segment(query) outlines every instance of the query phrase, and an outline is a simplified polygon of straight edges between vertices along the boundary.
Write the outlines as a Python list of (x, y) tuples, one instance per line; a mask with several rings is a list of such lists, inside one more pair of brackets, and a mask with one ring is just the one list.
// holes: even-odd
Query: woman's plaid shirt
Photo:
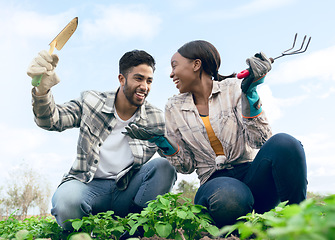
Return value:
[(171, 164), (175, 166), (178, 172), (188, 174), (196, 171), (202, 185), (217, 170), (234, 167), (232, 165), (253, 161), (255, 154), (254, 149), (260, 148), (272, 134), (270, 127), (264, 112), (257, 117), (250, 119), (242, 118), (242, 107), (243, 103), (241, 89), (241, 80), (233, 78), (219, 82), (214, 81), (211, 95), (209, 98), (209, 116), (211, 125), (217, 137), (220, 141), (223, 147), (225, 155), (217, 157), (210, 144), (204, 124), (200, 117), (191, 93), (185, 93), (177, 95), (169, 99), (165, 109), (165, 116), (167, 136), (170, 141), (177, 143), (180, 147), (179, 153), (167, 157)]

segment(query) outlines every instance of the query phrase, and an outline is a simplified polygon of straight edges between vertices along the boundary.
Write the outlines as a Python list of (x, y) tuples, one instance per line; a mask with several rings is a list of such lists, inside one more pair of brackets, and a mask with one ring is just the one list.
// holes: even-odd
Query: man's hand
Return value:
[(132, 122), (128, 124), (125, 128), (127, 132), (123, 132), (124, 134), (129, 136), (134, 139), (147, 140), (150, 142), (154, 143), (162, 150), (165, 155), (170, 156), (174, 155), (175, 154), (179, 151), (179, 146), (176, 144), (169, 142), (167, 138), (164, 135), (164, 131), (159, 129), (149, 129), (145, 127), (138, 124)]
[(254, 57), (248, 58), (246, 62), (249, 67), (249, 76), (245, 78), (242, 82), (241, 86), (242, 92), (246, 93), (251, 90), (256, 86), (264, 82), (264, 78), (267, 73), (271, 70), (271, 62), (269, 58), (262, 52), (255, 54)]
[(59, 60), (58, 56), (55, 54), (50, 55), (47, 51), (43, 50), (43, 51), (39, 52), (38, 56), (34, 58), (28, 68), (27, 72), (28, 76), (32, 78), (36, 76), (43, 75), (39, 86), (35, 87), (36, 91), (36, 95), (43, 95), (47, 93), (50, 89), (52, 87), (60, 82), (60, 80), (54, 71), (56, 67)]
[(130, 136), (131, 138), (143, 140), (148, 140), (152, 142), (153, 142), (154, 139), (152, 138), (157, 137), (164, 136), (164, 132), (163, 131), (158, 129), (152, 130), (150, 130), (142, 126), (132, 122), (133, 123), (129, 123), (125, 128), (127, 132), (125, 134)]

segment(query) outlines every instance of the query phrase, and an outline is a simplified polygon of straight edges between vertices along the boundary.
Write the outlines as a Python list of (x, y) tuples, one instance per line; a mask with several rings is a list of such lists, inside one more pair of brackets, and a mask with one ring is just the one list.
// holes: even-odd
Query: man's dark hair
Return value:
[(146, 64), (151, 67), (152, 67), (153, 71), (155, 71), (155, 61), (153, 57), (149, 54), (146, 52), (142, 50), (134, 50), (126, 53), (122, 56), (119, 62), (119, 73), (125, 76), (126, 77), (130, 69), (141, 64)]

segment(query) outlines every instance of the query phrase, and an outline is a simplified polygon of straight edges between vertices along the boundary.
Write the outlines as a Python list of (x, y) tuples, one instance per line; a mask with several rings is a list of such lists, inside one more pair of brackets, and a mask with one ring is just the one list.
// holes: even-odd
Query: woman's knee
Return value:
[(303, 146), (299, 140), (288, 134), (284, 133), (280, 133), (271, 137), (268, 141), (269, 141), (268, 145), (270, 145), (271, 154), (277, 157), (281, 156), (280, 157), (282, 165), (283, 164), (285, 163), (288, 167), (290, 165), (298, 167), (303, 166), (301, 167), (306, 168), (306, 159), (304, 150)]
[(240, 181), (236, 179), (227, 177), (219, 177), (209, 181), (204, 187), (209, 189), (199, 189), (194, 203), (203, 205), (207, 208), (214, 220), (217, 226), (221, 227), (228, 224), (233, 224), (237, 218), (246, 214), (252, 211), (253, 206), (254, 202), (253, 196), (250, 190), (247, 185)]
[(280, 151), (286, 151), (287, 149), (296, 150), (296, 149), (301, 150), (303, 149), (301, 142), (292, 136), (288, 134), (284, 133), (279, 133), (274, 135), (266, 142), (272, 145)]

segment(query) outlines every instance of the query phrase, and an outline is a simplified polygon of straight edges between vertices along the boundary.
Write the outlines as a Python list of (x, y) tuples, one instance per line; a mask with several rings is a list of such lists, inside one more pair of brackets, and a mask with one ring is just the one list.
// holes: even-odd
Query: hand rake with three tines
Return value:
[[(294, 39), (293, 46), (290, 48), (282, 52), (281, 55), (274, 58), (269, 58), (272, 64), (274, 61), (274, 60), (284, 56), (294, 55), (297, 54), (304, 53), (307, 49), (310, 43), (311, 39), (311, 37), (309, 37), (307, 42), (305, 46), (305, 44), (307, 37), (307, 35), (304, 36), (302, 43), (299, 49), (295, 50), (291, 50), (294, 49), (296, 43), (297, 37), (298, 34), (296, 32)], [(237, 74), (237, 78), (241, 79), (246, 77), (249, 76), (249, 71), (247, 70), (243, 70), (243, 71)]]

